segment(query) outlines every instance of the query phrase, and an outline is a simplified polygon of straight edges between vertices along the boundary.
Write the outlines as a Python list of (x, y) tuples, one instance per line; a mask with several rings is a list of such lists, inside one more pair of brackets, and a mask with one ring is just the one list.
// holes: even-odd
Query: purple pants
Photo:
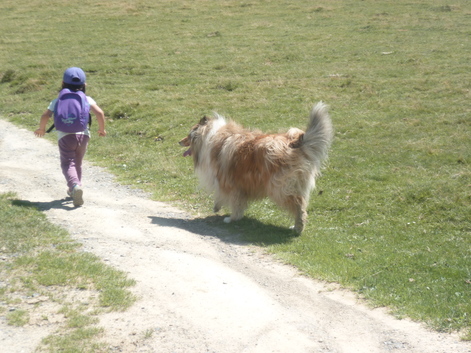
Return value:
[(63, 174), (65, 176), (70, 192), (76, 184), (81, 186), (82, 170), (82, 163), (87, 147), (89, 139), (89, 136), (81, 134), (70, 134), (61, 138), (58, 143), (60, 154), (61, 167)]

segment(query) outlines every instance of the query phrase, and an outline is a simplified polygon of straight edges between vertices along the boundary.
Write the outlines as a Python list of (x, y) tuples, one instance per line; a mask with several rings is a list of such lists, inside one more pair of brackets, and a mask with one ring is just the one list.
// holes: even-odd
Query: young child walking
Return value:
[(95, 115), (98, 125), (98, 135), (102, 137), (106, 136), (104, 112), (102, 110), (91, 97), (85, 95), (86, 87), (86, 76), (83, 70), (77, 67), (71, 67), (64, 72), (62, 86), (59, 96), (50, 103), (47, 109), (42, 115), (40, 120), (39, 127), (34, 133), (37, 137), (43, 137), (46, 132), (46, 127), (50, 118), (54, 115), (54, 125), (57, 131), (60, 159), (62, 172), (66, 179), (68, 188), (67, 193), (72, 198), (74, 207), (83, 206), (82, 171), (82, 163), (90, 137), (90, 111)]

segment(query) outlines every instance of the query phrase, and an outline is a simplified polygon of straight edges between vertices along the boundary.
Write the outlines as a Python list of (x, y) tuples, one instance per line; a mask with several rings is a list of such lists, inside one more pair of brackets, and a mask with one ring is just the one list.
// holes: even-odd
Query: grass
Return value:
[(15, 193), (0, 194), (0, 222), (2, 226), (0, 241), (2, 260), (0, 267), (2, 282), (0, 289), (0, 313), (5, 316), (9, 325), (20, 326), (30, 324), (32, 317), (38, 317), (36, 323), (48, 323), (55, 317), (62, 317), (56, 331), (43, 340), (42, 348), (48, 351), (87, 352), (96, 352), (97, 347), (102, 346), (99, 335), (104, 329), (97, 326), (99, 313), (125, 310), (136, 300), (127, 288), (133, 285), (134, 281), (127, 278), (126, 274), (103, 264), (99, 258), (83, 251), (78, 243), (74, 242), (64, 230), (48, 222), (44, 214), (29, 205), (15, 199)]
[[(407, 316), (442, 331), (460, 330), (464, 339), (471, 339), (471, 254), (470, 81), (470, 9), (467, 0), (457, 0), (447, 4), (437, 0), (397, 1), (393, 2), (333, 0), (313, 3), (309, 1), (152, 1), (148, 0), (72, 3), (58, 0), (49, 6), (37, 0), (2, 1), (0, 8), (4, 18), (0, 24), (0, 89), (1, 115), (34, 131), (40, 115), (57, 92), (64, 69), (73, 65), (82, 67), (88, 74), (88, 91), (109, 117), (107, 139), (92, 138), (88, 158), (118, 175), (119, 180), (152, 192), (154, 199), (168, 201), (204, 218), (210, 216), (211, 199), (197, 189), (190, 160), (182, 158), (177, 142), (200, 117), (214, 110), (247, 126), (272, 131), (304, 126), (309, 108), (320, 99), (329, 104), (336, 133), (329, 162), (309, 205), (309, 225), (301, 237), (294, 238), (287, 229), (291, 221), (269, 202), (254, 203), (243, 222), (224, 226), (243, 234), (246, 240), (271, 252), (315, 278), (338, 282), (366, 297), (372, 305), (387, 306), (399, 317)], [(73, 12), (76, 26), (65, 16)]]

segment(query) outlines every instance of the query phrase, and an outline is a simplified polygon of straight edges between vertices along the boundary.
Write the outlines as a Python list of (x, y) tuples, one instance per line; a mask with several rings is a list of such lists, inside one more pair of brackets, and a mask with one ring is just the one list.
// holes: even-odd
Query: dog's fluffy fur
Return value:
[(217, 114), (212, 118), (204, 117), (191, 130), (188, 136), (180, 141), (180, 145), (190, 147), (183, 156), (192, 155), (196, 173), (203, 187), (215, 196), (214, 211), (218, 212), (222, 206), (228, 206), (233, 213), (223, 220), (228, 223), (242, 218), (248, 203), (252, 200), (268, 197), (295, 217), (295, 230), (300, 234), (305, 226), (307, 216), (306, 209), (309, 201), (310, 193), (315, 186), (315, 178), (319, 176), (322, 163), (327, 157), (327, 153), (333, 137), (333, 129), (326, 105), (320, 102), (311, 111), (306, 132), (293, 127), (285, 134), (266, 134), (259, 131), (248, 130), (231, 121), (227, 122), (225, 118)]

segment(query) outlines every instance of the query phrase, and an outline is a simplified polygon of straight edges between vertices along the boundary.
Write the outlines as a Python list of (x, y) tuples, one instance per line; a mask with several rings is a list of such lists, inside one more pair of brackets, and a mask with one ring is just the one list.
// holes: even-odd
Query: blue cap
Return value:
[(81, 85), (85, 84), (86, 80), (86, 76), (83, 70), (77, 67), (72, 67), (67, 69), (64, 73), (63, 78), (63, 82), (67, 84), (77, 85)]

